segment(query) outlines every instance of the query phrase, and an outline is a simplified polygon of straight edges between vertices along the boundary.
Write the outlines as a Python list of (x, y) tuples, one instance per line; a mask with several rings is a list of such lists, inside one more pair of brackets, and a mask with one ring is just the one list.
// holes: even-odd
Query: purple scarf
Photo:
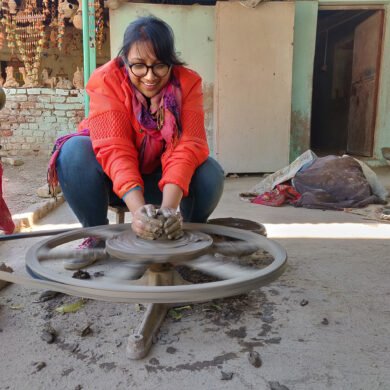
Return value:
[(156, 96), (152, 97), (149, 108), (145, 97), (132, 85), (133, 94), (132, 103), (134, 113), (145, 134), (141, 147), (140, 154), (140, 171), (144, 174), (149, 174), (156, 170), (161, 164), (160, 158), (167, 144), (174, 143), (180, 136), (182, 131), (180, 118), (181, 112), (181, 94), (180, 85), (177, 79), (172, 75), (171, 79), (165, 87)]

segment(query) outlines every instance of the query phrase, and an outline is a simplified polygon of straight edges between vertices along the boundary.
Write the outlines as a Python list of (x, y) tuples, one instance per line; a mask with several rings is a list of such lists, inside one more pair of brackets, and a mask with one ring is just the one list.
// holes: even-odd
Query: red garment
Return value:
[(261, 204), (264, 205), (277, 207), (282, 205), (288, 203), (294, 204), (301, 196), (291, 185), (279, 184), (272, 191), (261, 194), (251, 201), (251, 203)]
[[(96, 156), (103, 169), (113, 182), (113, 190), (120, 198), (129, 190), (137, 186), (143, 187), (143, 182), (139, 168), (139, 154), (143, 139), (145, 135), (133, 112), (132, 105), (132, 90), (125, 71), (118, 60), (114, 59), (97, 69), (92, 75), (86, 86), (87, 92), (90, 97), (90, 112), (87, 122), (83, 121), (78, 128), (89, 128), (93, 147)], [(177, 184), (183, 191), (184, 196), (188, 196), (188, 189), (194, 170), (207, 159), (209, 152), (204, 124), (202, 85), (201, 77), (193, 71), (181, 66), (174, 66), (173, 71), (180, 84), (182, 95), (181, 120), (182, 134), (177, 143), (169, 142), (161, 158), (162, 168), (162, 178), (159, 184), (160, 191), (168, 183)]]
[(9, 210), (3, 198), (2, 186), (2, 182), (3, 170), (1, 163), (0, 164), (0, 229), (4, 231), (7, 234), (12, 234), (15, 228), (14, 222), (13, 221)]

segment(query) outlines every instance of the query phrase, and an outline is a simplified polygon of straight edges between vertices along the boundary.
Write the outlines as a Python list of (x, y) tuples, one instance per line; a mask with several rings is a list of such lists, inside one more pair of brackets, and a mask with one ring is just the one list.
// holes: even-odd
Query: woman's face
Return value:
[[(161, 77), (154, 74), (151, 68), (148, 68), (146, 76), (140, 77), (136, 77), (129, 68), (129, 76), (132, 83), (146, 98), (151, 98), (159, 93), (168, 82), (171, 72), (170, 68), (165, 76)], [(138, 64), (144, 64), (148, 66), (151, 66), (162, 63), (155, 55), (153, 47), (150, 42), (135, 42), (130, 49), (127, 57), (129, 65)]]

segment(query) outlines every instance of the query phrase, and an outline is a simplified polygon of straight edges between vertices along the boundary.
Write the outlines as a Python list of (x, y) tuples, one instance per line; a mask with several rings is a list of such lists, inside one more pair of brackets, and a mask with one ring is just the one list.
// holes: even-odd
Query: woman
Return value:
[[(117, 57), (95, 71), (86, 86), (90, 99), (90, 115), (79, 125), (79, 136), (69, 138), (62, 146), (57, 161), (58, 176), (65, 198), (84, 227), (106, 224), (108, 204), (125, 204), (132, 213), (132, 228), (139, 237), (152, 240), (164, 235), (169, 239), (178, 239), (182, 234), (182, 221), (204, 223), (215, 208), (223, 191), (224, 174), (219, 164), (210, 157), (204, 125), (204, 116), (200, 75), (184, 66), (175, 53), (173, 32), (169, 26), (160, 19), (151, 16), (139, 18), (128, 26), (125, 32), (123, 45)], [(68, 261), (65, 267), (74, 269), (87, 265), (82, 261)], [(82, 247), (98, 246), (97, 239), (90, 238)], [(153, 205), (161, 205), (158, 209)]]

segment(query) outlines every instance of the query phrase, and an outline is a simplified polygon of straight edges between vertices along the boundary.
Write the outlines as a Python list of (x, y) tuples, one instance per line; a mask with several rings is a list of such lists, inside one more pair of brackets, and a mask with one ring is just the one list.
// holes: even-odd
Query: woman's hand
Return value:
[(163, 232), (167, 237), (168, 239), (173, 240), (180, 238), (183, 234), (182, 225), (182, 217), (179, 211), (173, 208), (165, 207), (161, 207), (158, 212), (158, 215), (163, 215)]
[(141, 238), (149, 240), (156, 240), (162, 235), (163, 231), (163, 221), (157, 218), (157, 212), (154, 206), (150, 204), (140, 206), (133, 214), (133, 218), (131, 226), (136, 235)]

